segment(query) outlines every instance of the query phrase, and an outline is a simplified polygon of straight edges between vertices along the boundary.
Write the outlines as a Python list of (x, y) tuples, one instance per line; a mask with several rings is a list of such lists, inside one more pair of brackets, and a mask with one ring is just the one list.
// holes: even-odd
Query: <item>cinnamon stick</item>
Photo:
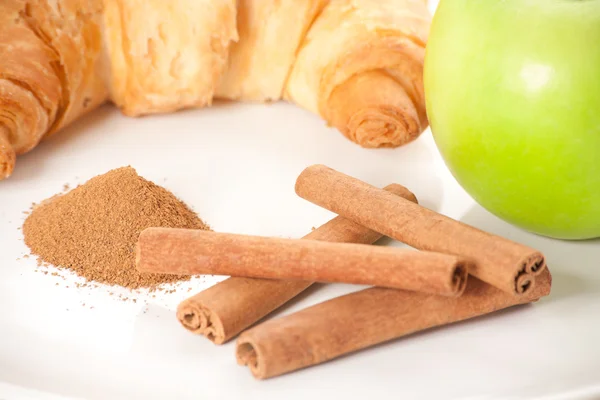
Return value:
[(298, 178), (296, 184), (296, 192), (301, 197), (356, 222), (421, 250), (433, 251), (465, 257), (473, 262), (469, 272), (480, 279), (508, 293), (522, 296), (533, 289), (535, 276), (540, 274), (546, 267), (544, 257), (539, 251), (501, 237), (490, 234), (388, 193), (359, 180), (343, 174), (322, 165), (314, 165), (304, 170)]
[[(216, 344), (223, 344), (239, 334), (243, 330), (255, 323), (311, 286), (313, 282), (299, 281), (285, 281), (232, 277), (196, 294), (181, 302), (177, 309), (177, 318), (184, 327), (193, 333), (203, 335)], [(346, 219), (338, 216), (308, 234), (303, 238), (332, 242), (373, 243), (383, 236), (379, 233), (371, 230)], [(393, 184), (386, 187), (385, 190), (414, 202), (417, 202), (416, 196), (401, 185)]]
[(465, 261), (455, 256), (437, 253), (362, 244), (336, 243), (302, 239), (290, 239), (233, 234), (191, 229), (154, 227), (145, 229), (140, 235), (137, 245), (137, 268), (140, 272), (149, 273), (184, 275), (208, 274), (258, 278), (359, 284), (410, 290), (453, 296), (460, 295), (465, 287), (468, 266)]
[(236, 349), (238, 364), (248, 366), (256, 378), (265, 379), (324, 362), (342, 355), (426, 329), (465, 320), (516, 305), (532, 302), (550, 293), (551, 276), (548, 270), (544, 270), (537, 278), (537, 286), (522, 296), (513, 296), (471, 276), (462, 297), (451, 298), (414, 292), (381, 288), (370, 288), (333, 299), (281, 318), (270, 320), (242, 333), (238, 339)]

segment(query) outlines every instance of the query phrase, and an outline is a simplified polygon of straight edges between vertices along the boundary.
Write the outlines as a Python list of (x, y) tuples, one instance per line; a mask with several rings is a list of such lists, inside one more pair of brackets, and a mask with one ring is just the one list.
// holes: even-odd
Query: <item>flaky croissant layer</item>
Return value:
[(423, 57), (431, 19), (424, 0), (293, 0), (271, 1), (234, 0), (1, 0), (0, 5), (0, 179), (11, 175), (16, 156), (34, 148), (40, 141), (109, 99), (129, 116), (170, 112), (184, 108), (209, 106), (214, 97), (259, 102), (286, 99), (319, 115), (348, 138), (364, 147), (395, 147), (415, 139), (427, 127), (422, 82)]
[(0, 128), (0, 179), (9, 176), (14, 167), (15, 155), (27, 152), (37, 145), (42, 138), (56, 132), (108, 99), (105, 76), (101, 73), (106, 60), (104, 55), (101, 24), (102, 6), (98, 0), (2, 0), (0, 4)]
[(238, 39), (236, 24), (236, 0), (177, 0), (173, 1), (153, 0), (105, 0), (104, 19), (108, 51), (110, 55), (111, 75), (110, 86), (112, 99), (126, 115), (134, 116), (175, 111), (182, 108), (210, 106), (215, 90), (226, 67), (230, 44)]
[(300, 48), (285, 90), (285, 98), (321, 116), (350, 139), (365, 147), (395, 147), (409, 142), (418, 136), (427, 126), (423, 89), (422, 75), (426, 43), (431, 19), (424, 0), (355, 0), (335, 1), (330, 2), (313, 24)]

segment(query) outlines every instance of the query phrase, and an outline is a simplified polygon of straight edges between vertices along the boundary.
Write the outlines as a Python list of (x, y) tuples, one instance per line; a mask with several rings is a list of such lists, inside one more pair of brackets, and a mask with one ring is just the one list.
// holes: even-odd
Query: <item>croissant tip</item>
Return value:
[(7, 140), (2, 140), (7, 137), (1, 134), (2, 132), (0, 131), (0, 180), (8, 178), (13, 172), (16, 160), (16, 154), (13, 148)]
[(14, 168), (14, 164), (12, 165), (8, 162), (0, 162), (0, 180), (3, 180), (9, 177), (12, 173)]

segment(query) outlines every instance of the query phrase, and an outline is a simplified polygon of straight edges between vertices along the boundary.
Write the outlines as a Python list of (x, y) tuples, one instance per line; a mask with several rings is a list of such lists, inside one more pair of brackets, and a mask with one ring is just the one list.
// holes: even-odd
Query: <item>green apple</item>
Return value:
[(459, 182), (481, 205), (500, 217), (525, 229), (547, 236), (568, 239), (600, 237), (600, 0), (441, 0), (434, 17), (425, 60), (425, 88), (428, 114), (435, 141), (448, 167)]

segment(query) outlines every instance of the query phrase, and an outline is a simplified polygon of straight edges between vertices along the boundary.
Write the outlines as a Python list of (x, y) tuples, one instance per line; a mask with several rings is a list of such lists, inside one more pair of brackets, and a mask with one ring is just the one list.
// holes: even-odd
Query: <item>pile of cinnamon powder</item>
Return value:
[(140, 274), (135, 267), (135, 246), (140, 232), (149, 227), (169, 227), (199, 229), (209, 229), (199, 217), (170, 192), (140, 177), (132, 167), (123, 167), (93, 178), (66, 194), (53, 197), (35, 208), (26, 220), (23, 226), (25, 241), (32, 253), (37, 255), (44, 261), (72, 271), (88, 280), (130, 288), (153, 287), (162, 283), (178, 281), (189, 277), (158, 274)]

